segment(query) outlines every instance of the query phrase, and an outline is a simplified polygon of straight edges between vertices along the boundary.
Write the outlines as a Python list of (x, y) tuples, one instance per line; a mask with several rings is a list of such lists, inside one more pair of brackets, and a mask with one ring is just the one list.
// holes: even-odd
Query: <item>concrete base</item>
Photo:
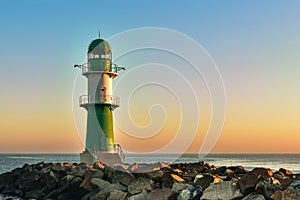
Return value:
[(122, 160), (118, 153), (112, 152), (98, 151), (94, 157), (88, 150), (86, 150), (81, 153), (80, 154), (80, 162), (84, 162), (88, 164), (92, 164), (99, 161), (107, 165), (117, 164), (118, 163), (122, 163)]

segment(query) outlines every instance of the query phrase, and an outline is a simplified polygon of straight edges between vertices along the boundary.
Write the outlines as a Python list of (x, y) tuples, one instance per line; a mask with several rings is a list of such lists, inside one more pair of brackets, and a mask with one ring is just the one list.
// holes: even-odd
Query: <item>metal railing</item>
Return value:
[(114, 106), (119, 106), (120, 98), (117, 96), (108, 95), (104, 95), (100, 96), (99, 101), (92, 101), (90, 100), (88, 95), (83, 95), (79, 97), (79, 103), (80, 105), (84, 104), (95, 103), (105, 103), (112, 104)]

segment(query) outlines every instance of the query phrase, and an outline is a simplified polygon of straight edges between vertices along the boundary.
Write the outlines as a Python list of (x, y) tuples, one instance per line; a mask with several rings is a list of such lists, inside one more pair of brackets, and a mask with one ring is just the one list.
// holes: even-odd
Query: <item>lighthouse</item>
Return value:
[(113, 110), (119, 107), (119, 97), (113, 96), (112, 87), (113, 79), (117, 77), (119, 70), (123, 70), (126, 68), (119, 67), (115, 64), (112, 64), (112, 55), (111, 48), (108, 42), (99, 38), (91, 42), (88, 48), (87, 55), (87, 63), (80, 65), (75, 65), (74, 67), (82, 68), (82, 75), (86, 77), (88, 82), (87, 87), (88, 94), (80, 96), (79, 101), (79, 105), (87, 110), (87, 118), (86, 137), (85, 150), (80, 155), (80, 161), (91, 164), (97, 161), (100, 161), (107, 164), (119, 163), (123, 161), (124, 155), (120, 146), (120, 145), (114, 143), (113, 118)]

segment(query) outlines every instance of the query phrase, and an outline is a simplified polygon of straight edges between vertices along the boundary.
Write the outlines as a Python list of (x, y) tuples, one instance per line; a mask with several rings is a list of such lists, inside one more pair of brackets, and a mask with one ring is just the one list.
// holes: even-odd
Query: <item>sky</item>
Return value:
[[(1, 69), (0, 82), (1, 101), (0, 108), (0, 153), (78, 153), (84, 149), (85, 110), (73, 104), (74, 93), (83, 91), (85, 80), (73, 66), (85, 62), (87, 49), (90, 42), (97, 37), (100, 28), (102, 38), (109, 39), (125, 31), (147, 27), (156, 27), (181, 33), (192, 39), (203, 47), (216, 64), (224, 84), (226, 99), (226, 114), (222, 131), (212, 150), (212, 153), (300, 153), (299, 141), (300, 137), (300, 36), (300, 2), (291, 0), (287, 1), (270, 1), (266, 0), (242, 1), (233, 0), (225, 1), (190, 1), (186, 2), (174, 1), (91, 1), (75, 0), (69, 1), (47, 0), (40, 1), (34, 0), (2, 0), (0, 4), (0, 65)], [(169, 53), (145, 49), (138, 52), (133, 52), (116, 59), (118, 64), (126, 66), (127, 70), (119, 73), (120, 84), (114, 88), (114, 93), (121, 97), (121, 107), (114, 111), (115, 125), (115, 139), (127, 152), (152, 152), (170, 144), (180, 127), (186, 135), (187, 152), (199, 152), (210, 125), (210, 119), (213, 114), (211, 102), (203, 80), (189, 75), (193, 72), (179, 67), (188, 65)], [(180, 82), (176, 73), (168, 79), (166, 68), (152, 62), (163, 61), (160, 65), (167, 65), (186, 77), (197, 93), (195, 102), (191, 91), (185, 90), (185, 86), (178, 86), (174, 96), (170, 87), (163, 87), (159, 84), (138, 86), (146, 81), (156, 81), (164, 79), (166, 84), (175, 84)], [(151, 76), (136, 74), (139, 70), (150, 70)], [(113, 53), (124, 46), (118, 42), (112, 48)], [(177, 152), (176, 143), (170, 146), (170, 152)], [(191, 106), (196, 102), (200, 106), (195, 110)], [(193, 51), (186, 48), (188, 54), (194, 55)], [(126, 99), (126, 94), (131, 94), (130, 99)], [(128, 88), (136, 88), (136, 93)], [(192, 97), (181, 100), (185, 96)], [(195, 131), (189, 129), (196, 126)], [(135, 127), (129, 125), (132, 121)], [(182, 144), (186, 140), (181, 138)], [(151, 136), (151, 131), (156, 134)]]

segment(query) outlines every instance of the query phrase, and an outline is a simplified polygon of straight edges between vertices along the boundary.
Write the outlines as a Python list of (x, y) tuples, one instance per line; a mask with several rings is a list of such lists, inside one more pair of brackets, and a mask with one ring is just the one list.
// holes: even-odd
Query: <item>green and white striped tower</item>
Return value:
[(86, 144), (85, 149), (80, 155), (80, 161), (91, 164), (97, 161), (100, 161), (109, 164), (117, 163), (122, 161), (123, 155), (120, 146), (114, 143), (113, 120), (113, 116), (112, 111), (119, 106), (119, 98), (112, 95), (112, 81), (117, 75), (118, 70), (125, 69), (121, 67), (113, 66), (111, 61), (112, 55), (111, 48), (108, 42), (100, 38), (92, 41), (88, 48), (88, 63), (81, 65), (74, 65), (82, 69), (82, 75), (88, 79), (88, 95), (84, 95), (80, 97), (80, 106), (86, 109), (88, 113), (87, 116)]

